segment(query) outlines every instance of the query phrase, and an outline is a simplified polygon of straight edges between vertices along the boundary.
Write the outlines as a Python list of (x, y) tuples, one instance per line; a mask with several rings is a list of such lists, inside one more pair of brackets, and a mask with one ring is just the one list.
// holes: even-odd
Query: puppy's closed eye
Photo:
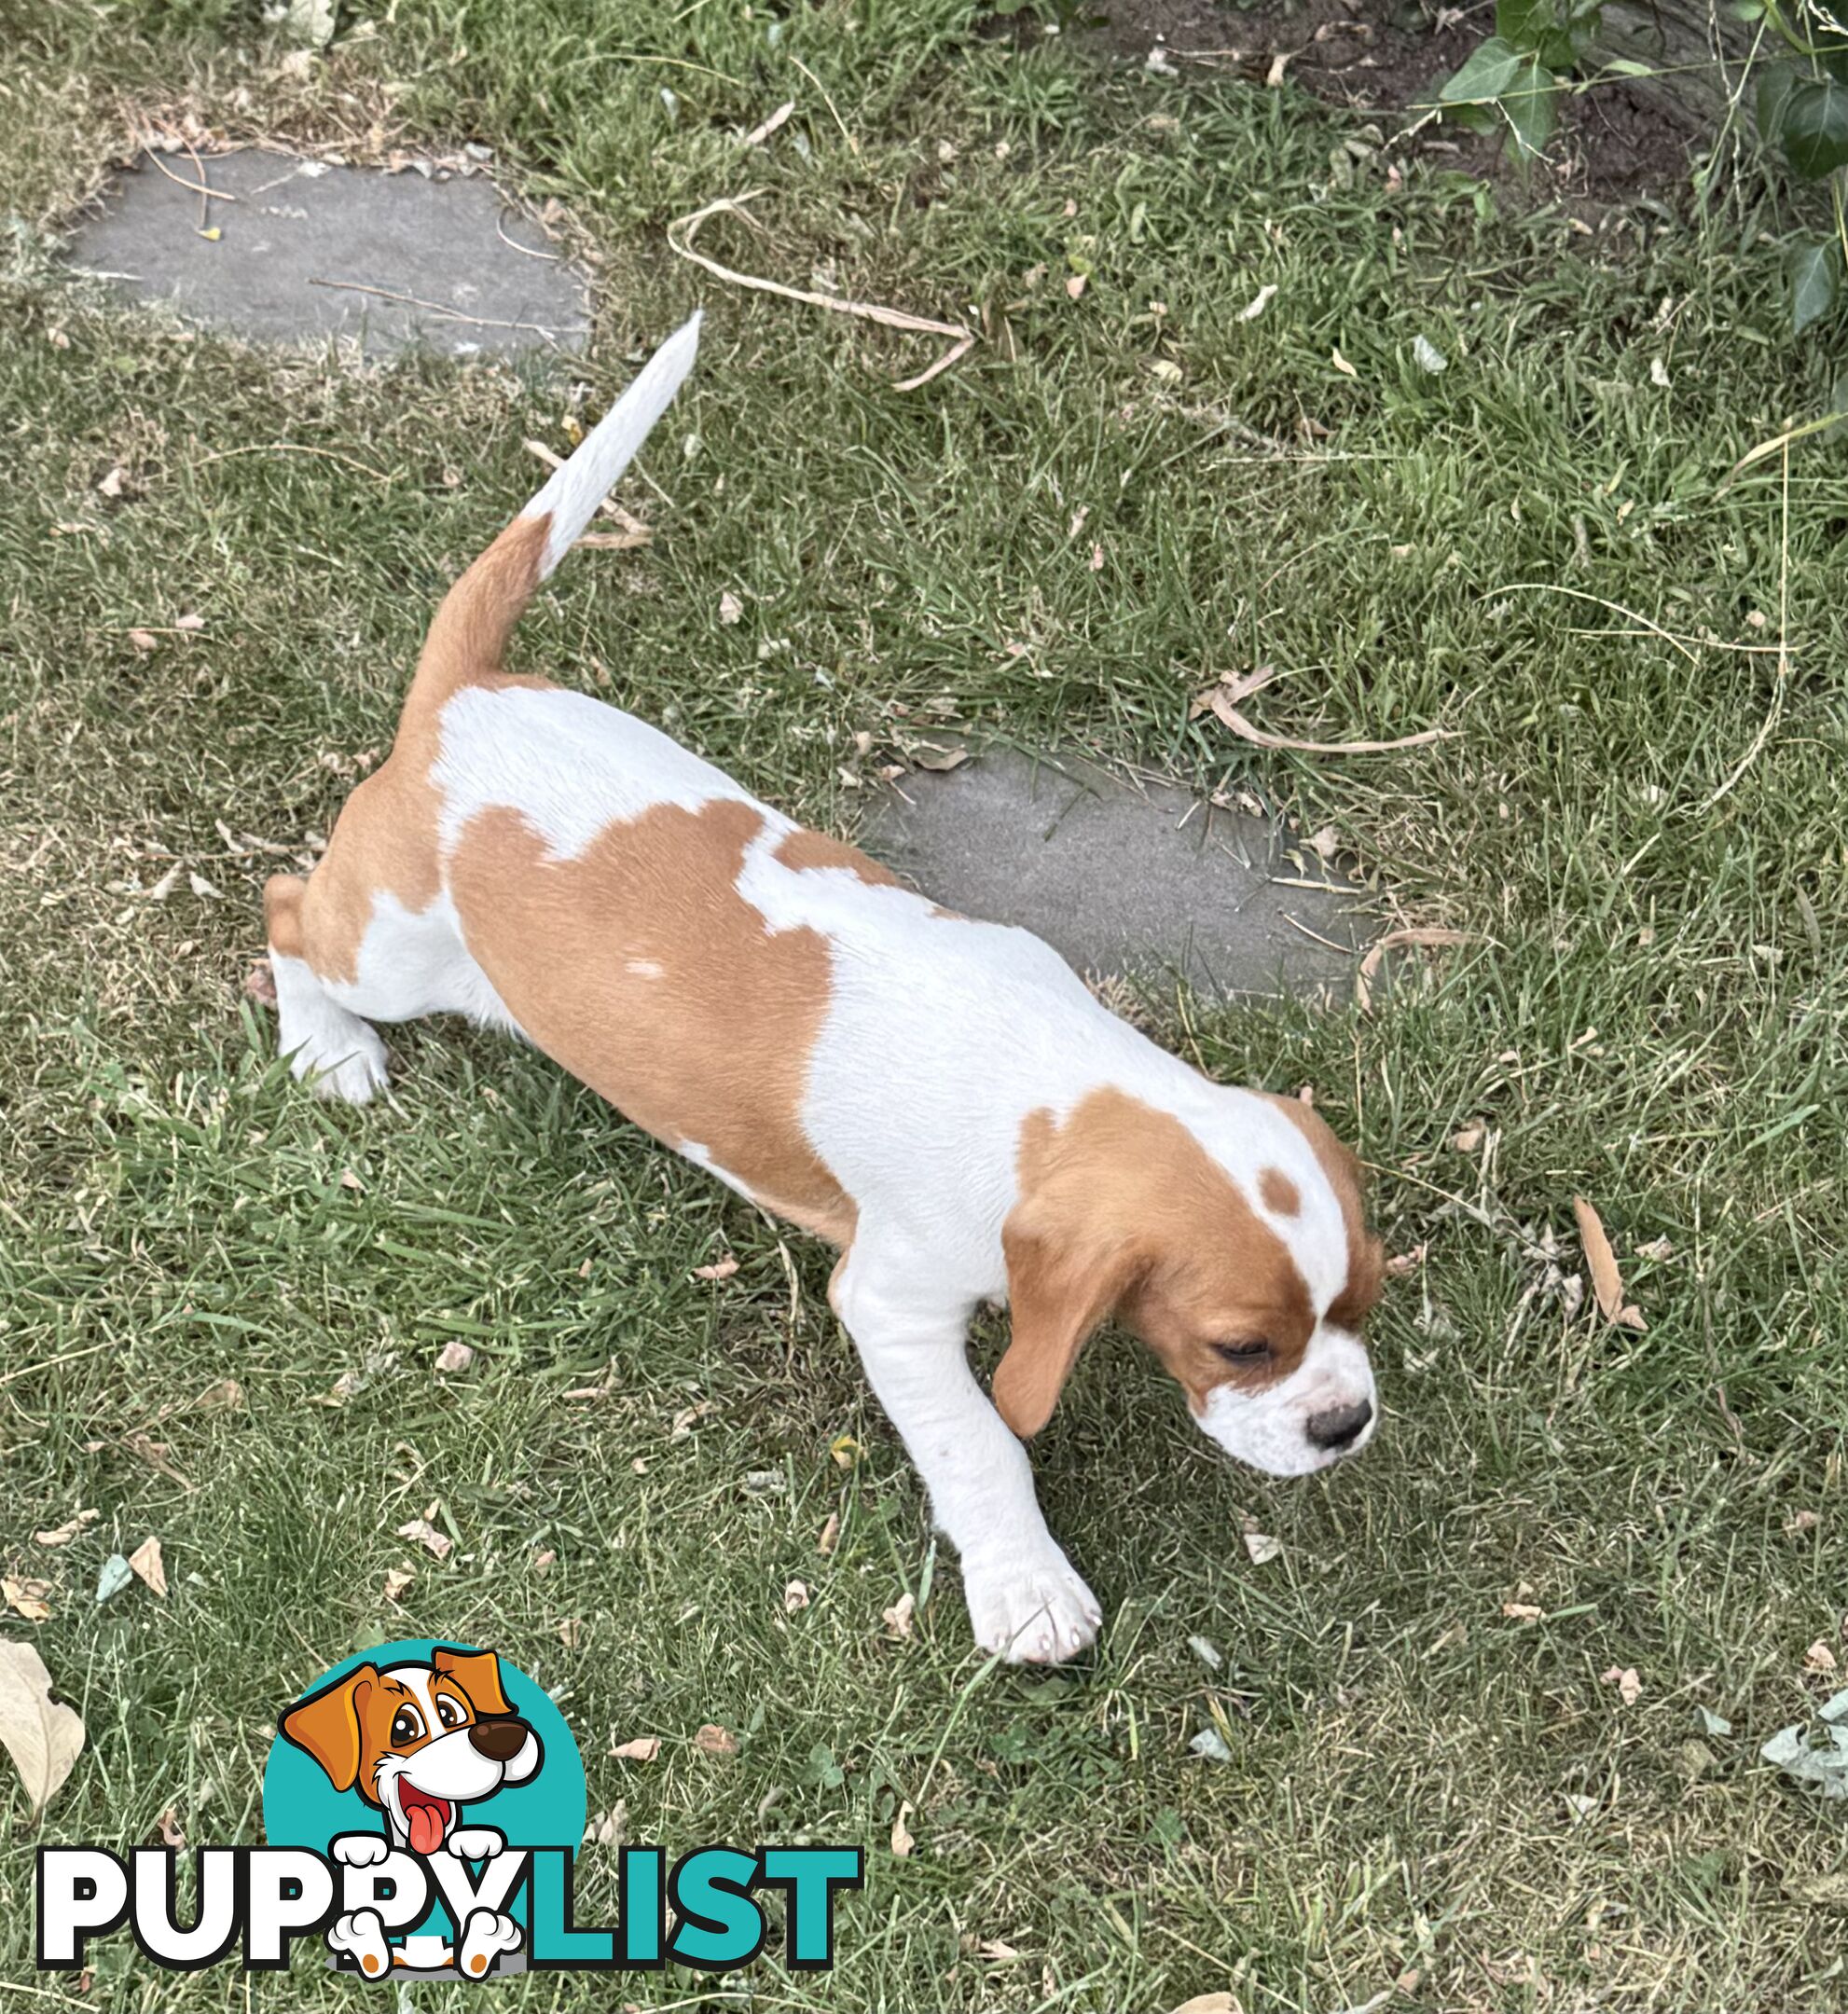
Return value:
[(1212, 1345), (1216, 1353), (1229, 1362), (1247, 1365), (1262, 1362), (1272, 1355), (1272, 1345), (1267, 1339), (1244, 1340), (1217, 1342)]

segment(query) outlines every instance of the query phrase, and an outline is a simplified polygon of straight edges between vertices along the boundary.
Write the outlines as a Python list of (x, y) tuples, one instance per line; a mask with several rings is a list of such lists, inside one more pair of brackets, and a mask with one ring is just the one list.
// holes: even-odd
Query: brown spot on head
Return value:
[(667, 804), (605, 828), (581, 855), (560, 861), (517, 810), (494, 807), (471, 820), (450, 859), (450, 887), (467, 945), (524, 1031), (546, 1053), (651, 1133), (722, 1171), (762, 1205), (841, 1245), (851, 1241), (856, 1209), (802, 1127), (810, 1058), (830, 1002), (832, 964), (827, 939), (808, 927), (773, 931), (736, 886), (748, 848), (763, 829), (764, 812), (749, 802), (724, 797), (693, 810)]
[(1020, 1193), (1003, 1229), (1013, 1322), (1012, 1341), (993, 1380), (996, 1404), (1015, 1432), (1027, 1437), (1044, 1426), (1084, 1338), (1112, 1312), (1157, 1353), (1200, 1413), (1213, 1386), (1233, 1381), (1255, 1389), (1288, 1375), (1301, 1360), (1317, 1322), (1309, 1292), (1286, 1245), (1180, 1121), (1115, 1089), (1092, 1092), (1060, 1125), (1043, 1110), (1023, 1124), (1018, 1157)]
[(1266, 1167), (1261, 1173), (1259, 1180), (1259, 1195), (1265, 1207), (1276, 1214), (1288, 1217), (1298, 1215), (1301, 1207), (1301, 1196), (1296, 1185), (1289, 1178), (1275, 1167)]
[(1303, 1133), (1338, 1200), (1347, 1238), (1347, 1269), (1345, 1282), (1328, 1307), (1325, 1318), (1334, 1325), (1358, 1332), (1380, 1296), (1385, 1277), (1383, 1246), (1366, 1228), (1360, 1166), (1356, 1156), (1312, 1107), (1293, 1098), (1267, 1095), (1269, 1102)]

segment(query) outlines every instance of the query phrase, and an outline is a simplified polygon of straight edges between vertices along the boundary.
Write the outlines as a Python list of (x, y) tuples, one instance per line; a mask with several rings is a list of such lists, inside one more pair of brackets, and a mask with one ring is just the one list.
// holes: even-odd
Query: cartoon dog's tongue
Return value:
[(410, 1785), (400, 1784), (400, 1798), (404, 1808), (409, 1844), (412, 1850), (423, 1856), (433, 1855), (440, 1849), (450, 1808), (447, 1800), (427, 1797)]

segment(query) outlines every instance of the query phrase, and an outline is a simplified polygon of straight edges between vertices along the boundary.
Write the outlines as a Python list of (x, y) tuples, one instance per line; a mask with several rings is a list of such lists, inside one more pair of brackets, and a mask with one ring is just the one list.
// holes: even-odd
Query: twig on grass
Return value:
[(1789, 446), (1786, 439), (1783, 450), (1782, 512), (1781, 516), (1778, 651), (1775, 683), (1770, 706), (1750, 746), (1728, 777), (1706, 801), (1702, 809), (1708, 812), (1732, 790), (1766, 745), (1780, 718), (1788, 683), (1789, 667), (1787, 640)]
[(200, 457), (195, 465), (200, 466), (252, 453), (301, 453), (329, 460), (379, 481), (389, 483), (396, 479), (392, 474), (381, 472), (353, 458), (313, 445), (283, 442), (255, 444), (214, 452)]
[(534, 333), (556, 346), (557, 333), (554, 329), (525, 322), (499, 320), (476, 316), (424, 298), (369, 284), (310, 276), (308, 284), (333, 290), (352, 292), (378, 297), (393, 303), (410, 305), (447, 319), (479, 326), (500, 328)]
[(666, 236), (671, 250), (725, 283), (904, 331), (936, 335), (952, 338), (953, 348), (926, 371), (894, 385), (895, 390), (917, 389), (961, 359), (977, 339), (976, 333), (963, 324), (944, 322), (877, 304), (850, 300), (799, 288), (727, 267), (696, 249), (693, 241), (699, 228), (715, 214), (731, 213), (755, 226), (745, 206), (765, 192), (756, 188), (735, 198), (720, 198), (668, 225)]
[[(237, 203), (240, 199), (233, 193), (214, 190), (204, 184), (202, 163), (200, 167), (201, 181), (196, 183), (189, 181), (166, 166), (159, 154), (152, 148), (145, 148), (145, 158), (159, 172), (180, 186), (207, 199)], [(194, 159), (199, 159), (195, 149)]]
[(1456, 737), (1457, 730), (1433, 728), (1393, 739), (1325, 742), (1272, 734), (1253, 726), (1238, 710), (1237, 704), (1268, 684), (1277, 676), (1274, 669), (1266, 668), (1245, 678), (1231, 678), (1197, 696), (1194, 713), (1209, 710), (1237, 737), (1264, 749), (1320, 754), (1381, 753), (1416, 747)]

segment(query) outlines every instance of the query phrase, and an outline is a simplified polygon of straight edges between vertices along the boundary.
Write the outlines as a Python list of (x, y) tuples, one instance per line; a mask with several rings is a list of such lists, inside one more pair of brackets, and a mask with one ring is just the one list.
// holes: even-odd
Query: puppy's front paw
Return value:
[(391, 1953), (381, 1917), (377, 1911), (364, 1910), (340, 1916), (325, 1936), (328, 1948), (351, 1956), (363, 1975), (375, 1980), (391, 1971)]
[(457, 1964), (466, 1978), (483, 1978), (501, 1953), (517, 1950), (521, 1942), (520, 1925), (511, 1917), (484, 1910), (470, 1911), (458, 1952)]
[(1009, 1557), (964, 1558), (962, 1567), (966, 1596), (976, 1642), (983, 1650), (1000, 1654), (1009, 1662), (1056, 1663), (1075, 1655), (1095, 1641), (1103, 1618), (1098, 1601), (1056, 1545)]
[(339, 1835), (332, 1842), (331, 1850), (334, 1858), (343, 1865), (353, 1867), (375, 1865), (384, 1860), (390, 1849), (389, 1842), (381, 1834), (368, 1834)]
[(452, 1855), (468, 1860), (484, 1860), (498, 1855), (505, 1847), (504, 1836), (493, 1828), (483, 1827), (458, 1828), (451, 1832), (445, 1843), (446, 1848)]

